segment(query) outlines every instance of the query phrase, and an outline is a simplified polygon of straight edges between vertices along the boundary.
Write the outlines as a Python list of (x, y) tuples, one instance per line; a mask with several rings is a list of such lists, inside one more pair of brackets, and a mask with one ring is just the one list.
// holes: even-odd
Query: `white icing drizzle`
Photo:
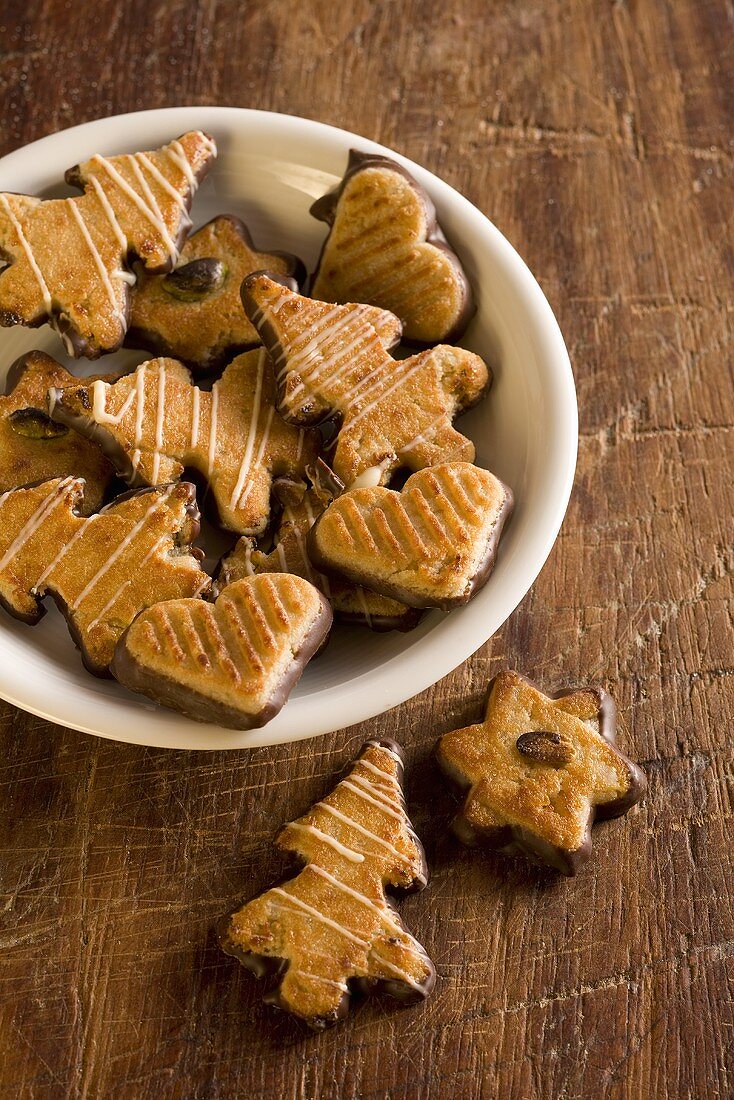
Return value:
[[(386, 400), (390, 396), (398, 389), (407, 383), (410, 378), (418, 371), (424, 367), (424, 360), (418, 357), (416, 363), (403, 375), (397, 379), (385, 390), (366, 405), (351, 419), (349, 425), (351, 431), (366, 415), (382, 401)], [(397, 361), (393, 361), (398, 365)]]
[(370, 771), (385, 778), (395, 785), (395, 793), (402, 798), (402, 793), (399, 788), (396, 777), (391, 773), (381, 768), (369, 761), (365, 758), (361, 757), (358, 762), (359, 766), (366, 768)]
[(387, 926), (402, 933), (403, 928), (390, 914), (386, 907), (380, 907), (367, 897), (339, 880), (324, 869), (314, 864), (309, 864), (309, 870), (323, 878), (336, 888), (372, 910)]
[(72, 214), (93, 258), (99, 276), (105, 287), (112, 310), (117, 315), (124, 332), (127, 326), (124, 314), (121, 308), (102, 258), (79, 209), (77, 200), (71, 199), (66, 204)]
[(235, 485), (229, 503), (233, 510), (239, 502), (250, 467), (257, 433), (257, 429), (261, 406), (264, 375), (266, 363), (266, 354), (263, 349), (258, 358), (257, 375), (247, 438)]
[(101, 579), (145, 526), (151, 513), (158, 507), (166, 502), (172, 491), (172, 486), (159, 495), (154, 493), (156, 498), (141, 518), (119, 544), (114, 552), (97, 571), (70, 606), (72, 610), (76, 611), (93, 590)]
[[(128, 253), (128, 242), (126, 237), (120, 226), (112, 206), (105, 192), (98, 179), (94, 176), (90, 177), (96, 194), (124, 255)], [(132, 276), (133, 282), (135, 281), (135, 276)], [(129, 275), (129, 273), (119, 273), (121, 274)]]
[(302, 453), (305, 433), (303, 428), (301, 428), (298, 433), (298, 437), (296, 455), (296, 460), (299, 461)]
[(59, 483), (54, 492), (44, 497), (34, 512), (21, 529), (0, 560), (0, 572), (2, 572), (17, 555), (27, 541), (32, 537), (47, 518), (66, 496), (66, 491), (75, 479), (72, 477), (68, 477)]
[[(407, 984), (419, 991), (423, 991), (425, 987), (423, 984), (417, 981), (402, 968), (388, 960), (374, 949), (370, 953), (373, 959), (374, 959), (383, 966), (397, 975)], [(418, 959), (425, 957), (424, 952), (418, 950), (411, 938), (411, 944), (402, 944), (403, 948), (410, 951)]]
[[(400, 765), (401, 771), (404, 767), (404, 762), (401, 756), (390, 747), (376, 740), (369, 740), (366, 745), (377, 748), (380, 751), (386, 753), (390, 756)], [(362, 757), (359, 762), (364, 763), (364, 759)]]
[(297, 907), (296, 911), (289, 906), (278, 906), (294, 913), (299, 909), (311, 916), (319, 922), (334, 929), (366, 951), (371, 947), (369, 943), (336, 921), (324, 914), (319, 910), (279, 887), (275, 887), (269, 892), (284, 898)]
[(186, 200), (182, 194), (177, 190), (150, 159), (145, 153), (140, 152), (136, 154), (136, 159), (146, 169), (159, 185), (162, 189), (166, 191), (182, 210), (186, 213)]
[(92, 516), (81, 524), (70, 540), (63, 544), (53, 559), (37, 580), (33, 588), (34, 592), (39, 590), (43, 584), (63, 558), (76, 542), (80, 538), (85, 534), (89, 524), (96, 520), (98, 516)]
[[(122, 583), (99, 613), (97, 617), (88, 624), (87, 630), (91, 631), (96, 624), (102, 619), (116, 602), (131, 583), (133, 579), (128, 579)], [(141, 569), (170, 537), (167, 533), (156, 540), (152, 545), (138, 564), (137, 569)]]
[(143, 363), (136, 371), (135, 387), (136, 403), (136, 412), (134, 446), (134, 450), (138, 452), (138, 457), (137, 462), (133, 462), (133, 469), (137, 469), (137, 463), (140, 459), (140, 446), (142, 438), (145, 404), (145, 383), (146, 367)]
[(288, 301), (291, 296), (291, 291), (285, 287), (279, 296), (269, 307), (271, 313), (277, 314), (285, 303)]
[[(255, 463), (255, 469), (261, 468), (266, 447), (268, 442), (274, 416), (275, 412), (275, 408), (271, 406), (268, 412)], [(250, 478), (238, 502), (238, 507), (243, 508), (254, 485), (254, 480)]]
[(47, 284), (32, 250), (31, 246), (24, 233), (20, 222), (13, 211), (5, 194), (0, 192), (0, 201), (14, 229), (41, 291), (46, 312), (50, 314), (52, 307), (52, 298)]
[(155, 431), (155, 439), (152, 470), (152, 484), (157, 484), (160, 466), (161, 450), (163, 446), (163, 435), (165, 400), (166, 372), (164, 359), (158, 359), (159, 368), (157, 392), (157, 405)]
[(92, 384), (92, 411), (93, 419), (99, 424), (108, 423), (118, 425), (130, 408), (136, 396), (135, 389), (131, 387), (131, 390), (117, 414), (111, 414), (106, 411), (106, 405), (108, 386), (102, 379), (96, 379)]
[[(175, 260), (177, 256), (177, 250), (165, 224), (159, 214), (149, 207), (141, 197), (113, 165), (105, 158), (99, 154), (95, 154), (92, 159), (100, 165), (117, 185), (129, 198), (152, 226), (156, 229), (171, 257)], [(133, 165), (137, 168), (136, 162), (131, 157)], [(139, 167), (137, 171), (139, 175)]]
[(218, 389), (219, 383), (215, 382), (212, 387), (211, 394), (210, 429), (209, 438), (207, 468), (208, 477), (211, 478), (216, 459), (217, 428), (218, 410)]
[(135, 285), (137, 281), (136, 275), (132, 272), (125, 271), (121, 269), (115, 269), (112, 273), (114, 277), (118, 278), (123, 282), (130, 286)]
[(115, 592), (98, 614), (87, 626), (87, 631), (91, 631), (101, 620), (105, 616), (127, 588), (132, 583), (132, 579), (127, 579)]
[(442, 413), (431, 424), (425, 428), (400, 449), (401, 454), (408, 453), (420, 444), (430, 442), (429, 438), (435, 431), (446, 419), (446, 414)]
[(355, 782), (350, 779), (342, 780), (341, 785), (346, 787), (387, 814), (402, 822), (403, 820), (403, 815), (385, 804), (383, 800), (375, 797), (360, 787), (356, 782), (360, 777), (354, 776)]
[(192, 390), (191, 432), (190, 441), (190, 447), (193, 449), (198, 445), (200, 417), (200, 402), (201, 392), (198, 386), (194, 386)]
[(192, 169), (183, 147), (179, 140), (174, 140), (164, 150), (169, 159), (174, 163), (185, 176), (193, 194), (197, 189), (198, 185), (196, 177)]
[(376, 834), (367, 829), (355, 820), (336, 808), (325, 802), (320, 802), (315, 805), (321, 808), (357, 831), (370, 840), (385, 848), (396, 858), (410, 865), (412, 862), (408, 856), (401, 852), (392, 844)]
[(301, 978), (332, 986), (345, 992), (348, 992), (348, 984), (344, 981), (337, 981), (333, 979), (307, 971), (300, 969), (289, 970), (289, 972)]
[(363, 862), (365, 857), (364, 854), (358, 852), (342, 844), (335, 838), (329, 834), (324, 832), (315, 826), (298, 822), (291, 822), (288, 827), (294, 829), (305, 831), (315, 836), (320, 840), (327, 844), (350, 862), (359, 863)]
[(174, 264), (178, 261), (178, 249), (169, 233), (159, 204), (146, 178), (138, 161), (134, 155), (129, 154), (126, 158), (141, 188), (150, 209), (160, 224), (164, 227), (165, 237), (161, 234), (168, 249)]

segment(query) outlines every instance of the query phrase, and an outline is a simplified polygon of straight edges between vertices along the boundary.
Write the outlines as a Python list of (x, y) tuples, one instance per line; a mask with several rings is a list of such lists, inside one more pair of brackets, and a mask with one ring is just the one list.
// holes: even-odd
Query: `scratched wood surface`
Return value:
[[(567, 521), (542, 577), (502, 631), (455, 674), (381, 719), (293, 747), (214, 755), (167, 752), (101, 742), (2, 706), (0, 1091), (9, 1097), (260, 1098), (725, 1097), (734, 1094), (732, 994), (732, 736), (734, 700), (732, 566), (732, 214), (734, 194), (734, 11), (730, 0), (414, 0), (407, 2), (176, 0), (5, 0), (0, 6), (0, 154), (62, 127), (107, 114), (178, 103), (233, 104), (298, 113), (354, 130), (394, 146), (444, 177), (489, 214), (530, 263), (557, 313), (574, 361), (581, 409), (580, 465)], [(336, 1030), (313, 1036), (261, 1004), (258, 983), (215, 946), (212, 923), (242, 898), (270, 884), (280, 865), (269, 844), (275, 829), (322, 794), (365, 736), (395, 736), (407, 750), (409, 805), (433, 869), (430, 889), (402, 905), (402, 916), (432, 953), (439, 975), (435, 993), (423, 1008), (367, 1002)], [(623, 744), (647, 767), (651, 791), (639, 811), (597, 830), (594, 860), (574, 881), (461, 849), (445, 833), (452, 806), (430, 758), (437, 735), (477, 718), (488, 677), (509, 663), (547, 685), (603, 681), (620, 702)]]

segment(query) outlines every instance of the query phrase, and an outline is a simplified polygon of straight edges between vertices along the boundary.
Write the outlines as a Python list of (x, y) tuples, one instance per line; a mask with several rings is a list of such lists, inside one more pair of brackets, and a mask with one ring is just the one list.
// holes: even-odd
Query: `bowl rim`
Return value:
[[(31, 686), (21, 691), (22, 678), (0, 665), (0, 698), (49, 722), (113, 740), (159, 748), (216, 750), (284, 744), (333, 732), (378, 716), (426, 690), (464, 662), (496, 633), (524, 598), (543, 567), (558, 536), (573, 486), (578, 448), (578, 413), (573, 371), (560, 328), (543, 291), (522, 258), (491, 220), (451, 185), (397, 151), (348, 130), (299, 116), (232, 106), (190, 105), (129, 112), (91, 120), (48, 135), (0, 157), (0, 181), (32, 157), (55, 159), (76, 135), (95, 141), (95, 149), (124, 139), (131, 128), (148, 131), (165, 126), (172, 133), (198, 128), (232, 132), (243, 125), (252, 129), (277, 127), (280, 139), (290, 133), (301, 141), (308, 131), (316, 138), (342, 144), (345, 155), (355, 142), (366, 151), (385, 154), (407, 168), (430, 194), (439, 209), (452, 206), (490, 243), (496, 264), (522, 300), (550, 370), (543, 376), (556, 417), (563, 428), (550, 439), (544, 469), (547, 492), (534, 536), (533, 562), (521, 580), (505, 585), (504, 594), (493, 593), (491, 582), (471, 603), (442, 624), (443, 630), (422, 637), (382, 664), (342, 683), (293, 698), (273, 721), (255, 731), (234, 731), (200, 724), (148, 704), (139, 708), (134, 730), (128, 702), (133, 698), (120, 688), (120, 704), (102, 695), (84, 700), (93, 717), (84, 719), (72, 699), (64, 709), (44, 704)], [(435, 654), (438, 645), (443, 651), (438, 661)]]

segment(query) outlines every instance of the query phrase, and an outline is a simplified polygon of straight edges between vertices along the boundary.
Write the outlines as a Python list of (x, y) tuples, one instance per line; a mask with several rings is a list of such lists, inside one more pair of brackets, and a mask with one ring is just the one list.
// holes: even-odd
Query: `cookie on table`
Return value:
[(47, 412), (47, 393), (50, 387), (69, 387), (78, 381), (54, 359), (37, 350), (23, 356), (11, 367), (7, 377), (5, 396), (0, 397), (0, 493), (22, 486), (56, 477), (71, 475), (82, 477), (85, 482), (84, 499), (81, 506), (83, 514), (90, 514), (100, 508), (115, 471), (98, 446), (67, 427), (51, 420)]
[(279, 410), (287, 421), (308, 425), (334, 416), (340, 422), (331, 466), (344, 484), (386, 484), (395, 470), (401, 467), (416, 470), (450, 460), (474, 461), (473, 443), (453, 428), (451, 420), (480, 400), (489, 382), (489, 371), (479, 355), (443, 344), (404, 360), (393, 360), (379, 331), (391, 315), (364, 304), (332, 305), (305, 298), (261, 272), (245, 278), (242, 289), (243, 304), (274, 361), (279, 394)]
[(424, 854), (407, 815), (402, 789), (403, 761), (400, 747), (389, 741), (367, 741), (346, 777), (302, 817), (284, 826), (275, 843), (306, 864), (297, 876), (259, 896), (221, 923), (220, 946), (259, 976), (274, 974), (277, 984), (265, 999), (317, 1029), (331, 1025), (347, 1013), (352, 991), (385, 992), (406, 1003), (416, 1003), (426, 998), (435, 983), (435, 970), (422, 946), (412, 937), (385, 896), (385, 889), (404, 892), (423, 888), (428, 880)]
[(186, 467), (196, 470), (209, 484), (205, 501), (212, 504), (219, 524), (239, 534), (262, 534), (269, 522), (272, 481), (276, 477), (303, 478), (306, 467), (315, 460), (320, 439), (317, 430), (303, 430), (286, 423), (276, 412), (273, 373), (265, 349), (257, 349), (237, 357), (207, 392), (194, 385), (189, 370), (176, 360), (163, 358), (148, 361), (110, 386), (101, 381), (50, 392), (50, 411), (54, 420), (68, 425), (100, 445), (124, 479), (132, 486), (163, 484), (180, 477)]
[(266, 269), (283, 276), (294, 276), (302, 283), (305, 272), (301, 261), (286, 252), (258, 252), (244, 223), (233, 215), (220, 215), (191, 235), (183, 246), (177, 267), (165, 276), (142, 274), (132, 293), (130, 325), (126, 340), (128, 346), (145, 348), (157, 354), (179, 359), (196, 372), (210, 372), (221, 367), (236, 354), (260, 343), (259, 336), (242, 309), (240, 287), (244, 278), (253, 271)]
[(306, 548), (308, 532), (318, 517), (334, 499), (333, 492), (318, 483), (308, 489), (302, 484), (289, 487), (290, 491), (274, 537), (274, 547), (268, 554), (258, 550), (253, 539), (242, 537), (222, 561), (217, 581), (220, 590), (234, 581), (255, 574), (285, 572), (304, 577), (322, 591), (330, 603), (337, 619), (343, 622), (364, 624), (375, 631), (410, 630), (417, 624), (420, 615), (415, 609), (363, 587), (325, 576), (311, 564)]
[(479, 723), (447, 734), (438, 742), (438, 762), (449, 778), (468, 793), (453, 826), (456, 835), (467, 844), (482, 843), (510, 854), (520, 852), (572, 876), (591, 854), (591, 826), (594, 820), (619, 816), (639, 801), (647, 787), (643, 772), (614, 745), (616, 714), (612, 699), (598, 687), (547, 695), (536, 685), (514, 671), (504, 671), (495, 678), (488, 699), (485, 718)]
[(47, 200), (10, 193), (0, 193), (0, 258), (9, 265), (0, 273), (0, 324), (36, 327), (48, 321), (58, 331), (70, 356), (94, 358), (120, 348), (127, 328), (131, 287), (137, 281), (130, 264), (138, 259), (148, 272), (167, 272), (177, 261), (180, 248), (191, 224), (188, 213), (194, 193), (217, 153), (214, 141), (201, 131), (191, 131), (156, 150), (106, 158), (98, 154), (67, 171), (66, 182), (84, 191), (81, 197)]
[(125, 686), (198, 721), (244, 730), (263, 726), (280, 711), (308, 662), (326, 640), (332, 621), (332, 611), (319, 591), (302, 578), (286, 574), (250, 577), (229, 585), (213, 604), (190, 598), (159, 602), (141, 613), (118, 641), (111, 672)]
[(330, 228), (311, 285), (312, 297), (333, 303), (364, 302), (387, 309), (401, 318), (405, 340), (429, 344), (459, 339), (475, 311), (471, 287), (457, 255), (450, 247), (437, 221), (435, 208), (427, 193), (407, 170), (388, 157), (351, 151), (346, 173), (337, 189), (318, 200), (311, 208), (312, 215), (327, 223)]
[(63, 613), (87, 669), (95, 675), (107, 675), (117, 641), (140, 610), (162, 599), (199, 596), (209, 590), (210, 578), (200, 567), (200, 553), (190, 548), (199, 531), (199, 517), (194, 486), (184, 482), (121, 496), (101, 512), (88, 518), (80, 515), (85, 482), (80, 478), (66, 476), (0, 495), (0, 603), (15, 617), (31, 625), (39, 621), (44, 611), (42, 600), (51, 595)]
[(467, 603), (486, 583), (493, 568), (502, 531), (514, 503), (511, 490), (492, 474), (469, 463), (454, 462), (439, 465), (410, 475), (401, 492), (381, 487), (354, 488), (335, 500), (318, 518), (308, 534), (307, 549), (311, 561), (319, 570), (367, 587), (416, 608), (435, 607), (445, 610)]

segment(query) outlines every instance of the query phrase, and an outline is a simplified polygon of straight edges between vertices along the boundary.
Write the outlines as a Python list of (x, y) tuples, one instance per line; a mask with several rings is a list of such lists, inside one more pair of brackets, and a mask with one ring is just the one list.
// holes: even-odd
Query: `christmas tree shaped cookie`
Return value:
[(274, 386), (268, 355), (261, 349), (242, 354), (229, 365), (209, 393), (193, 385), (190, 372), (175, 359), (150, 360), (108, 387), (102, 380), (64, 390), (51, 390), (51, 416), (100, 444), (123, 477), (133, 486), (162, 484), (181, 476), (185, 467), (195, 468), (208, 482), (209, 493), (221, 525), (240, 534), (258, 534), (265, 530), (269, 521), (271, 484), (276, 477), (300, 478), (316, 456), (318, 431), (300, 429), (286, 423), (276, 412)]
[(494, 679), (483, 722), (444, 735), (437, 748), (438, 762), (451, 780), (468, 793), (453, 826), (457, 836), (468, 844), (483, 843), (509, 853), (522, 852), (567, 874), (573, 874), (591, 853), (591, 826), (594, 820), (621, 815), (642, 798), (646, 785), (644, 774), (614, 745), (615, 711), (612, 699), (598, 688), (561, 692), (551, 697), (516, 671), (504, 671)]
[(346, 1013), (352, 990), (384, 991), (404, 1002), (422, 1001), (434, 987), (435, 971), (423, 948), (407, 931), (385, 896), (386, 887), (401, 891), (420, 889), (427, 883), (424, 854), (407, 817), (402, 791), (403, 762), (399, 747), (390, 742), (367, 741), (347, 777), (300, 819), (285, 826), (277, 839), (278, 846), (304, 861), (304, 869), (295, 877), (257, 897), (223, 922), (219, 936), (223, 948), (258, 974), (275, 973), (278, 985), (266, 999), (319, 1029), (333, 1023)]
[(416, 470), (450, 460), (474, 461), (474, 444), (452, 427), (453, 418), (479, 401), (490, 379), (486, 365), (475, 353), (443, 344), (404, 360), (393, 360), (378, 329), (387, 328), (385, 318), (392, 318), (399, 331), (397, 318), (370, 305), (333, 305), (304, 298), (262, 272), (245, 278), (242, 289), (243, 306), (272, 356), (279, 389), (279, 409), (285, 418), (297, 424), (310, 424), (333, 416), (340, 424), (332, 463), (335, 473), (347, 487), (385, 484), (398, 466)]
[(66, 182), (85, 191), (81, 197), (47, 200), (10, 193), (0, 193), (0, 258), (9, 265), (0, 273), (0, 325), (7, 326), (18, 324), (35, 327), (49, 320), (62, 336), (68, 354), (93, 358), (118, 349), (126, 333), (131, 285), (137, 280), (130, 267), (135, 258), (150, 272), (168, 271), (177, 262), (179, 248), (191, 224), (188, 212), (194, 194), (217, 152), (211, 137), (194, 130), (154, 151), (105, 158), (99, 154), (66, 172)]
[(88, 518), (79, 515), (85, 482), (79, 478), (51, 479), (33, 487), (19, 489), (0, 495), (0, 603), (14, 616), (30, 624), (38, 622), (44, 611), (41, 600), (51, 594), (65, 616), (88, 671), (106, 676), (119, 637), (142, 609), (161, 600), (197, 596), (208, 590), (210, 579), (202, 570), (190, 544), (200, 531), (194, 486), (184, 482), (120, 497), (103, 511)]

